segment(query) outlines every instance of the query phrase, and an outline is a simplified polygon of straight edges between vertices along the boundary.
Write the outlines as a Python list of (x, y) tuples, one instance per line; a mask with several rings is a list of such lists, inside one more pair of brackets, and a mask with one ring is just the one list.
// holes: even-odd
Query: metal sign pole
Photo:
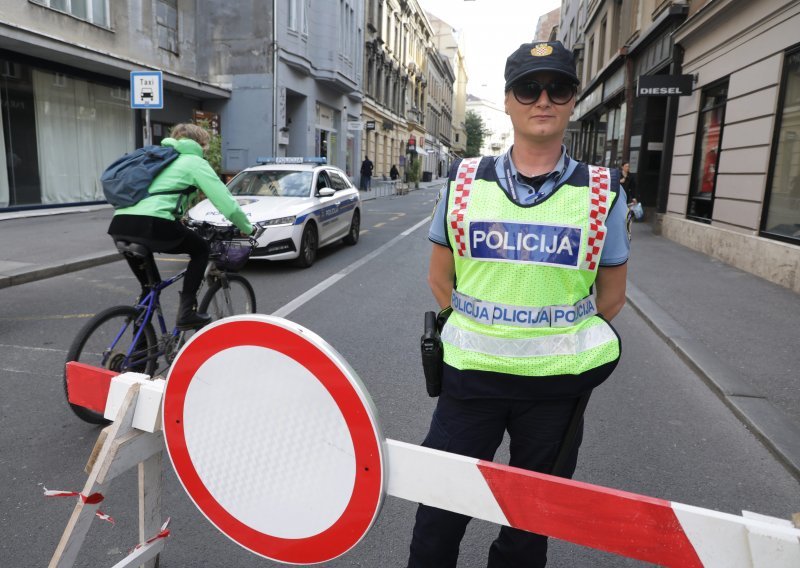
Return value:
[(145, 122), (144, 145), (146, 146), (152, 144), (152, 136), (150, 120), (150, 110), (148, 107), (145, 111)]

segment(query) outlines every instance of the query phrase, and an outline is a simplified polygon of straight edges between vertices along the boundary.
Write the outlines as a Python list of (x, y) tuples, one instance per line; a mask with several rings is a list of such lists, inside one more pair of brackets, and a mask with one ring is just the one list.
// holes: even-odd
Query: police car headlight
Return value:
[(288, 216), (256, 223), (263, 227), (276, 226), (289, 225), (293, 225), (296, 220), (296, 216)]

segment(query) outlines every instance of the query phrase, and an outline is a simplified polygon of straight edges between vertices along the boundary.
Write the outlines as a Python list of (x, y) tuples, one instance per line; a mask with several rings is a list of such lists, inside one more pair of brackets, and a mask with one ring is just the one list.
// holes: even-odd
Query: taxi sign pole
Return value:
[(146, 146), (152, 144), (152, 138), (150, 120), (150, 110), (148, 107), (145, 111), (145, 124), (144, 145)]

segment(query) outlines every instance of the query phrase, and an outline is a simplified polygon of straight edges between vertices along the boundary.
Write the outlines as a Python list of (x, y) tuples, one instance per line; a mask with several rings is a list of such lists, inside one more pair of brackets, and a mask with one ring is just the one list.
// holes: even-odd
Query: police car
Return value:
[[(359, 239), (361, 215), (360, 194), (342, 170), (325, 164), (325, 158), (270, 158), (258, 160), (259, 165), (243, 170), (228, 183), (228, 188), (252, 224), (265, 228), (251, 257), (275, 260), (295, 259), (295, 264), (308, 268), (315, 261), (318, 248), (343, 240), (347, 245), (355, 245)], [(207, 199), (187, 211), (190, 220), (203, 221), (218, 225), (230, 224)]]

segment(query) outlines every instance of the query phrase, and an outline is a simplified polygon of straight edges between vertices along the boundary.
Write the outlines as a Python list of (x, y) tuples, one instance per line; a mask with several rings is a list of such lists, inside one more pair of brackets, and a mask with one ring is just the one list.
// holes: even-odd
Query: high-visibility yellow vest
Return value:
[(577, 375), (617, 360), (620, 354), (619, 337), (609, 323), (597, 315), (593, 287), (606, 232), (605, 221), (617, 193), (610, 188), (609, 170), (580, 163), (567, 181), (541, 202), (526, 206), (515, 204), (497, 182), (492, 157), (480, 164), (480, 159), (463, 160), (455, 180), (450, 181), (447, 206), (447, 229), (454, 256), (456, 284), (452, 299), (453, 312), (442, 331), (445, 363), (458, 369), (490, 371), (525, 376)]

